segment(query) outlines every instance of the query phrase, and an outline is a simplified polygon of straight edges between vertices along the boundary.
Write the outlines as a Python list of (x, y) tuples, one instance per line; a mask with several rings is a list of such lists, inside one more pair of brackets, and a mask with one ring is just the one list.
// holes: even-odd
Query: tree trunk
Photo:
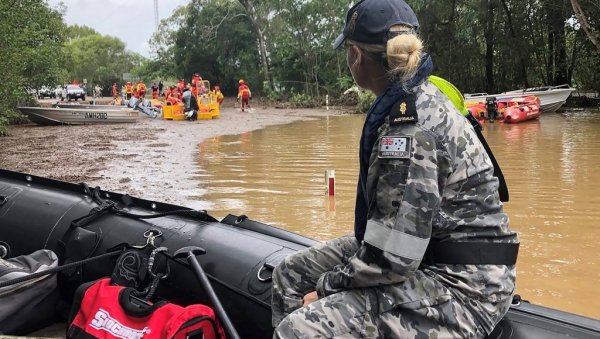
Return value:
[(568, 68), (566, 53), (566, 42), (565, 31), (564, 27), (566, 18), (564, 0), (547, 6), (548, 10), (547, 26), (548, 28), (548, 42), (551, 64), (548, 77), (553, 85), (568, 84), (567, 72)]
[(572, 80), (576, 64), (577, 54), (577, 38), (578, 32), (576, 32), (574, 38), (571, 56), (571, 61), (567, 76), (568, 76), (568, 84), (571, 85)]
[(600, 49), (600, 42), (598, 38), (590, 26), (584, 13), (579, 4), (577, 0), (571, 0), (571, 4), (573, 8), (576, 17), (586, 34), (589, 40), (596, 46), (599, 51)]
[(272, 91), (274, 89), (272, 81), (270, 74), (270, 70), (268, 58), (266, 38), (265, 37), (265, 28), (260, 21), (256, 9), (252, 0), (238, 0), (241, 5), (243, 6), (250, 21), (257, 35), (259, 52), (261, 60), (264, 80)]
[(512, 20), (512, 14), (505, 0), (501, 0), (501, 3), (506, 14), (507, 21), (510, 31), (511, 36), (516, 47), (519, 60), (520, 74), (517, 74), (516, 77), (518, 79), (523, 83), (526, 88), (529, 87), (527, 72), (526, 62), (522, 47), (521, 46), (523, 45), (520, 39), (515, 32), (514, 27)]
[(486, 91), (490, 93), (494, 91), (494, 22), (494, 15), (493, 0), (482, 0), (483, 9), (482, 12), (484, 15), (483, 19), (485, 23), (485, 30), (484, 32), (486, 48), (485, 65)]

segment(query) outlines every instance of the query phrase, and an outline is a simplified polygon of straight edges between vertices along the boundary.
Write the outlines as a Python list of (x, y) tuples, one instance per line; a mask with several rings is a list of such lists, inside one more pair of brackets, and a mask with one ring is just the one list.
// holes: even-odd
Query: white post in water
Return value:
[(327, 192), (329, 196), (331, 196), (335, 195), (335, 170), (326, 170), (325, 172), (325, 176), (326, 192)]
[(326, 110), (329, 110), (329, 96), (327, 93), (326, 98)]

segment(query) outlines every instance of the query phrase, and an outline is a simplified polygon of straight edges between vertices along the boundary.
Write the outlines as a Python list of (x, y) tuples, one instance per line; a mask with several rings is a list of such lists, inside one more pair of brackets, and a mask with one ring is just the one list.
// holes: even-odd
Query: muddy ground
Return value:
[[(200, 170), (194, 160), (199, 144), (205, 139), (216, 136), (238, 134), (263, 128), (268, 126), (333, 115), (347, 114), (348, 109), (282, 109), (264, 106), (255, 101), (252, 112), (241, 112), (234, 105), (236, 99), (229, 99), (222, 105), (220, 119), (193, 121), (176, 121), (152, 119), (142, 114), (136, 124), (127, 124), (67, 126), (42, 126), (31, 124), (10, 127), (9, 137), (0, 137), (0, 168), (77, 183), (82, 182), (108, 190), (157, 201), (185, 205), (186, 190), (198, 185), (193, 176)], [(44, 106), (50, 106), (50, 100), (40, 102)]]

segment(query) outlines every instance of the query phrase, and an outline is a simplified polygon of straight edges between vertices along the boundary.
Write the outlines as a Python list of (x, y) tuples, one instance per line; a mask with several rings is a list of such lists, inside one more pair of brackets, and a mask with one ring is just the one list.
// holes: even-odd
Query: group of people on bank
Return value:
[[(165, 87), (161, 79), (158, 84), (154, 83), (150, 87), (152, 98), (158, 100), (164, 96), (164, 101), (168, 104), (173, 105), (183, 103), (184, 92), (188, 90), (196, 97), (206, 94), (210, 90), (198, 73), (195, 73), (190, 82), (186, 84), (184, 79), (179, 79), (176, 84)], [(130, 100), (133, 97), (140, 99), (145, 100), (148, 88), (142, 79), (137, 82), (127, 81), (120, 91), (126, 100)], [(248, 83), (241, 78), (238, 82), (238, 88), (237, 101), (240, 105), (240, 110), (243, 112), (250, 108), (250, 102), (252, 98), (252, 94)], [(221, 105), (224, 100), (224, 96), (220, 89), (220, 85), (215, 85), (214, 88), (218, 104)], [(119, 89), (117, 84), (113, 83), (111, 90), (111, 95), (115, 101), (120, 97)]]

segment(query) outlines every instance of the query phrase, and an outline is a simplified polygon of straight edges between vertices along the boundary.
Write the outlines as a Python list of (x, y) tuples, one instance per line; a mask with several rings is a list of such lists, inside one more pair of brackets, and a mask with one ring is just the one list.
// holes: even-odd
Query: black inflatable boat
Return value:
[[(185, 246), (200, 246), (206, 250), (206, 254), (198, 257), (224, 307), (242, 338), (268, 338), (272, 336), (270, 305), (271, 272), (274, 266), (287, 255), (315, 243), (314, 240), (246, 218), (230, 215), (219, 221), (208, 214), (173, 205), (145, 200), (89, 187), (83, 184), (73, 184), (6, 170), (0, 170), (0, 252), (12, 257), (30, 253), (43, 248), (52, 250), (60, 254), (66, 251), (60, 244), (71, 229), (72, 221), (91, 215), (90, 219), (80, 224), (85, 231), (79, 244), (81, 248), (69, 248), (71, 253), (79, 253), (83, 257), (105, 253), (109, 249), (124, 242), (135, 244), (144, 243), (148, 230), (161, 231), (154, 243), (174, 251)], [(515, 300), (514, 305), (489, 338), (525, 338), (529, 339), (574, 338), (600, 338), (600, 321), (553, 309)], [(159, 285), (159, 294), (176, 302), (211, 304), (189, 268), (182, 264), (172, 266), (169, 278)], [(109, 258), (102, 261), (84, 266), (81, 271), (81, 280), (89, 281), (111, 274), (114, 264)], [(67, 295), (72, 285), (59, 286)], [(155, 218), (140, 218), (135, 216), (151, 215)], [(116, 209), (123, 213), (113, 213)]]

